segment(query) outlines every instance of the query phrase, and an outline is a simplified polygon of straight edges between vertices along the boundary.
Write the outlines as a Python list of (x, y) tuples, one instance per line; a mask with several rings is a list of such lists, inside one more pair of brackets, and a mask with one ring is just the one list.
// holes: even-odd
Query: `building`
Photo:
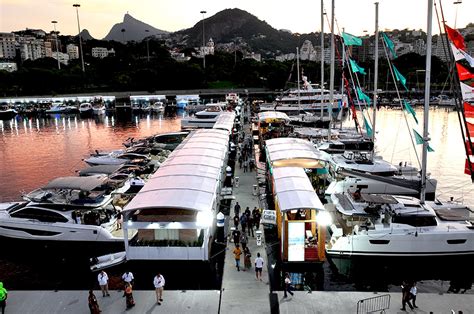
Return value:
[(260, 53), (256, 53), (252, 52), (247, 54), (244, 56), (244, 59), (252, 59), (258, 62), (261, 62), (261, 55)]
[(77, 45), (72, 44), (68, 44), (66, 47), (66, 50), (70, 60), (77, 59), (79, 59), (79, 49)]
[(2, 71), (13, 72), (18, 70), (17, 65), (15, 62), (0, 62), (0, 71)]
[(114, 49), (112, 49), (108, 50), (107, 48), (99, 47), (93, 47), (91, 53), (92, 53), (92, 57), (101, 59), (107, 57), (111, 55), (115, 55), (115, 53)]
[(32, 36), (26, 36), (22, 37), (19, 37), (18, 40), (20, 51), (21, 59), (22, 61), (27, 60), (35, 60), (46, 56), (46, 52), (44, 43), (44, 39), (38, 39)]
[(15, 35), (12, 33), (0, 33), (0, 58), (5, 59), (14, 59), (16, 56), (16, 44)]
[(205, 46), (200, 47), (200, 51), (201, 57), (204, 55), (214, 55), (215, 45), (214, 47), (214, 42), (212, 38), (210, 38), (208, 42)]
[(57, 60), (59, 55), (59, 59), (60, 63), (67, 65), (68, 65), (70, 57), (69, 56), (67, 53), (58, 52), (54, 51), (53, 53), (52, 51), (52, 58), (56, 59)]

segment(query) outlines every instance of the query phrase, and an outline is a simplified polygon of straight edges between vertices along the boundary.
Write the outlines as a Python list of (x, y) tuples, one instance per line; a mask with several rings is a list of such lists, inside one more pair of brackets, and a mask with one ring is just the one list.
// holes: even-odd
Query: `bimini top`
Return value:
[(219, 129), (226, 130), (230, 132), (232, 131), (234, 123), (235, 117), (235, 113), (231, 112), (222, 112), (218, 117), (213, 127), (213, 129)]
[(294, 167), (284, 167), (282, 168), (277, 168), (273, 170), (273, 176), (275, 193), (279, 206), (280, 211), (284, 212), (289, 210), (298, 209), (306, 209), (325, 210), (319, 198), (315, 192), (304, 170), (305, 169)]
[(101, 174), (109, 175), (116, 172), (123, 167), (121, 166), (123, 165), (96, 165), (98, 166), (93, 166), (80, 170), (79, 173), (80, 176), (87, 176)]
[(273, 168), (280, 167), (291, 167), (314, 168), (324, 168), (323, 162), (328, 160), (327, 158), (317, 150), (311, 142), (306, 140), (294, 138), (276, 138), (272, 139), (266, 140), (266, 146), (267, 158), (270, 164)]
[(276, 111), (263, 111), (265, 112), (260, 112), (258, 115), (258, 121), (261, 122), (269, 123), (278, 122), (283, 122), (281, 121), (289, 122), (290, 120), (288, 116), (285, 113)]
[(62, 189), (76, 190), (85, 191), (91, 191), (100, 186), (106, 183), (107, 177), (106, 175), (93, 175), (95, 176), (77, 177), (63, 177), (57, 178), (51, 181), (45, 186), (42, 188), (43, 190)]
[(168, 208), (183, 209), (195, 211), (203, 211), (211, 209), (219, 192), (220, 181), (227, 159), (228, 141), (229, 133), (223, 130), (203, 129), (191, 132), (188, 136), (173, 152), (155, 173), (152, 177), (125, 208), (126, 211), (133, 211), (143, 209), (151, 209)]

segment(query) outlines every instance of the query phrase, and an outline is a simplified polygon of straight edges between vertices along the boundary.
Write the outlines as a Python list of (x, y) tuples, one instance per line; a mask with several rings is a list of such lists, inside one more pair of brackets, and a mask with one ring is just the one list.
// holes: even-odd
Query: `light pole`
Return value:
[(82, 43), (81, 31), (80, 27), (80, 23), (79, 18), (78, 9), (80, 6), (80, 4), (73, 4), (73, 8), (74, 6), (76, 9), (77, 22), (78, 26), (78, 30), (79, 34), (78, 33), (79, 41), (79, 45), (81, 60), (82, 67), (82, 71), (85, 72), (84, 60), (83, 56)]
[(203, 69), (205, 69), (205, 35), (204, 20), (204, 16), (207, 12), (203, 10), (204, 11), (200, 11), (201, 15), (202, 13), (202, 25), (203, 29), (202, 33), (203, 45), (202, 49), (203, 57)]
[(149, 31), (148, 29), (144, 31), (147, 33), (147, 39), (146, 43), (147, 49), (147, 62), (151, 61), (150, 60), (149, 53), (149, 37), (148, 35)]
[(56, 37), (55, 38), (56, 47), (57, 57), (58, 67), (59, 71), (61, 69), (60, 62), (59, 50), (58, 41), (58, 32), (56, 32), (56, 25), (58, 22), (54, 20), (55, 21), (51, 21), (54, 27), (54, 33)]
[(455, 14), (455, 20), (454, 27), (456, 30), (457, 20), (458, 7), (457, 5), (462, 3), (462, 0), (456, 0), (458, 1), (454, 1), (453, 4), (457, 6), (454, 7), (456, 7)]
[(126, 31), (123, 27), (121, 30), (122, 36), (122, 40), (126, 46), (125, 35), (125, 31)]

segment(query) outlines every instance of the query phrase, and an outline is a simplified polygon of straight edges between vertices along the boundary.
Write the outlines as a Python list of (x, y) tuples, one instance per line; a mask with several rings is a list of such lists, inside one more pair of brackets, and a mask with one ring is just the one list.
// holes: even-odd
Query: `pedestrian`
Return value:
[(237, 243), (233, 251), (234, 256), (235, 260), (235, 264), (238, 271), (240, 271), (240, 256), (242, 255), (242, 251), (239, 246)]
[(255, 162), (253, 158), (252, 157), (249, 161), (249, 168), (250, 172), (252, 172), (255, 166)]
[(411, 287), (408, 283), (404, 281), (401, 286), (402, 290), (402, 308), (399, 310), (406, 311), (406, 305), (407, 303), (412, 311), (413, 309), (413, 307), (410, 301), (410, 291)]
[(8, 292), (3, 286), (3, 282), (0, 282), (0, 307), (2, 311), (2, 314), (6, 313), (5, 312), (6, 302), (8, 296)]
[(242, 249), (245, 251), (246, 246), (247, 248), (248, 238), (244, 231), (240, 237), (240, 242), (242, 246)]
[(110, 296), (108, 289), (108, 282), (109, 278), (106, 272), (102, 270), (98, 275), (98, 279), (99, 285), (101, 289), (103, 296), (103, 297), (108, 296)]
[(241, 207), (239, 203), (240, 202), (236, 202), (235, 206), (234, 207), (234, 213), (236, 216), (240, 216), (240, 213)]
[(128, 271), (126, 271), (122, 276), (122, 278), (124, 286), (124, 296), (126, 296), (125, 291), (127, 284), (133, 285), (133, 283), (134, 277), (132, 272)]
[(121, 211), (117, 211), (116, 220), (117, 218), (117, 230), (118, 230), (122, 229), (123, 217), (122, 213)]
[(244, 173), (248, 172), (248, 162), (246, 159), (243, 163), (244, 167)]
[(232, 234), (235, 246), (236, 245), (238, 245), (240, 241), (241, 232), (237, 229), (236, 229), (234, 230), (233, 230)]
[(246, 269), (251, 269), (251, 254), (249, 248), (246, 246), (243, 253), (244, 255), (244, 265)]
[(286, 273), (284, 282), (285, 286), (284, 294), (284, 298), (287, 298), (287, 291), (292, 296), (295, 294), (292, 291), (291, 279), (290, 278), (289, 273)]
[(257, 253), (257, 257), (255, 260), (255, 264), (256, 280), (258, 280), (262, 281), (262, 271), (264, 263), (264, 261), (260, 254), (261, 253)]
[(260, 210), (255, 207), (254, 211), (253, 212), (253, 221), (255, 225), (257, 231), (258, 229), (259, 231), (261, 216)]
[(133, 295), (132, 285), (129, 283), (128, 282), (125, 286), (126, 307), (126, 309), (129, 309), (136, 305), (135, 304), (135, 303)]
[(247, 223), (248, 235), (254, 237), (253, 222), (253, 217), (249, 215), (247, 218)]
[(241, 154), (240, 154), (238, 158), (239, 168), (240, 169), (242, 169), (243, 158)]
[(244, 232), (245, 234), (245, 232), (247, 225), (247, 215), (246, 217), (245, 213), (242, 213), (241, 217), (240, 218), (240, 222), (243, 234)]
[(245, 211), (244, 212), (247, 217), (250, 217), (251, 213), (250, 209), (248, 208), (250, 207), (246, 207)]
[(234, 223), (234, 226), (237, 230), (239, 223), (240, 219), (238, 215), (235, 215), (233, 219)]
[[(90, 311), (91, 314), (97, 314), (101, 313), (97, 299), (92, 289), (90, 291), (89, 289), (88, 304)], [(3, 312), (1, 313), (3, 314)]]
[(410, 297), (412, 301), (413, 299), (412, 303), (414, 308), (418, 308), (417, 304), (416, 306), (416, 301), (417, 291), (416, 282), (414, 282), (413, 285), (410, 290)]
[(161, 306), (161, 302), (163, 302), (163, 292), (165, 284), (165, 280), (163, 276), (159, 273), (157, 273), (157, 274), (154, 278), (153, 283), (155, 288), (157, 304)]

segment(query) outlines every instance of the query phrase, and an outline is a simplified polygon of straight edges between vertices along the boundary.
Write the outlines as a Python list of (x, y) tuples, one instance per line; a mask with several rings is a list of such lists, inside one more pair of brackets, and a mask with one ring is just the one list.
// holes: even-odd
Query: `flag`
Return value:
[(462, 82), (460, 82), (461, 91), (462, 97), (464, 101), (473, 100), (474, 100), (474, 87), (472, 87)]
[(471, 170), (469, 169), (474, 169), (474, 162), (472, 160), (471, 155), (469, 159), (466, 158), (465, 167), (465, 174), (471, 175)]
[(464, 51), (466, 50), (466, 47), (463, 36), (455, 29), (450, 28), (448, 25), (444, 24), (447, 35), (449, 39), (456, 47), (457, 48)]
[[(422, 136), (414, 129), (413, 130), (415, 137), (416, 144), (423, 144), (424, 142), (424, 140)], [(427, 151), (430, 152), (434, 152), (434, 150), (428, 143)]]
[(354, 73), (357, 72), (358, 72), (364, 75), (366, 74), (365, 69), (361, 67), (353, 60), (349, 58), (349, 63), (350, 61), (351, 68)]
[(456, 63), (457, 70), (460, 81), (466, 81), (464, 80), (474, 79), (474, 73), (472, 73), (467, 69), (465, 67), (458, 63)]
[(371, 100), (369, 96), (364, 93), (359, 87), (356, 87), (357, 92), (359, 100), (363, 100), (369, 105), (371, 104)]
[(395, 52), (394, 45), (393, 43), (386, 34), (382, 32), (382, 36), (384, 41), (386, 45), (390, 51), (393, 57), (393, 58), (397, 58), (397, 56)]
[(353, 46), (351, 45), (357, 46), (361, 46), (362, 44), (362, 39), (352, 35), (348, 33), (343, 32), (342, 35), (344, 42), (345, 45), (348, 46)]
[(402, 84), (407, 91), (408, 91), (408, 88), (406, 86), (406, 78), (399, 72), (397, 68), (393, 65), (393, 68), (396, 79), (398, 81)]
[(456, 62), (457, 61), (464, 60), (465, 58), (464, 54), (458, 49), (453, 45), (455, 44), (450, 43), (450, 45)]
[(404, 109), (411, 114), (412, 114), (413, 117), (417, 124), (418, 124), (418, 119), (417, 121), (416, 113), (412, 107), (411, 107), (410, 103), (405, 100), (404, 101)]
[(470, 105), (468, 102), (464, 102), (464, 115), (466, 119), (467, 128), (466, 133), (467, 133), (466, 136), (473, 137), (474, 137), (474, 105)]
[(367, 120), (365, 116), (364, 117), (364, 124), (366, 129), (367, 135), (367, 136), (371, 138), (373, 136), (373, 132), (372, 128)]
[(464, 59), (468, 62), (471, 68), (474, 68), (474, 58), (465, 52), (460, 50), (458, 51), (463, 55)]

